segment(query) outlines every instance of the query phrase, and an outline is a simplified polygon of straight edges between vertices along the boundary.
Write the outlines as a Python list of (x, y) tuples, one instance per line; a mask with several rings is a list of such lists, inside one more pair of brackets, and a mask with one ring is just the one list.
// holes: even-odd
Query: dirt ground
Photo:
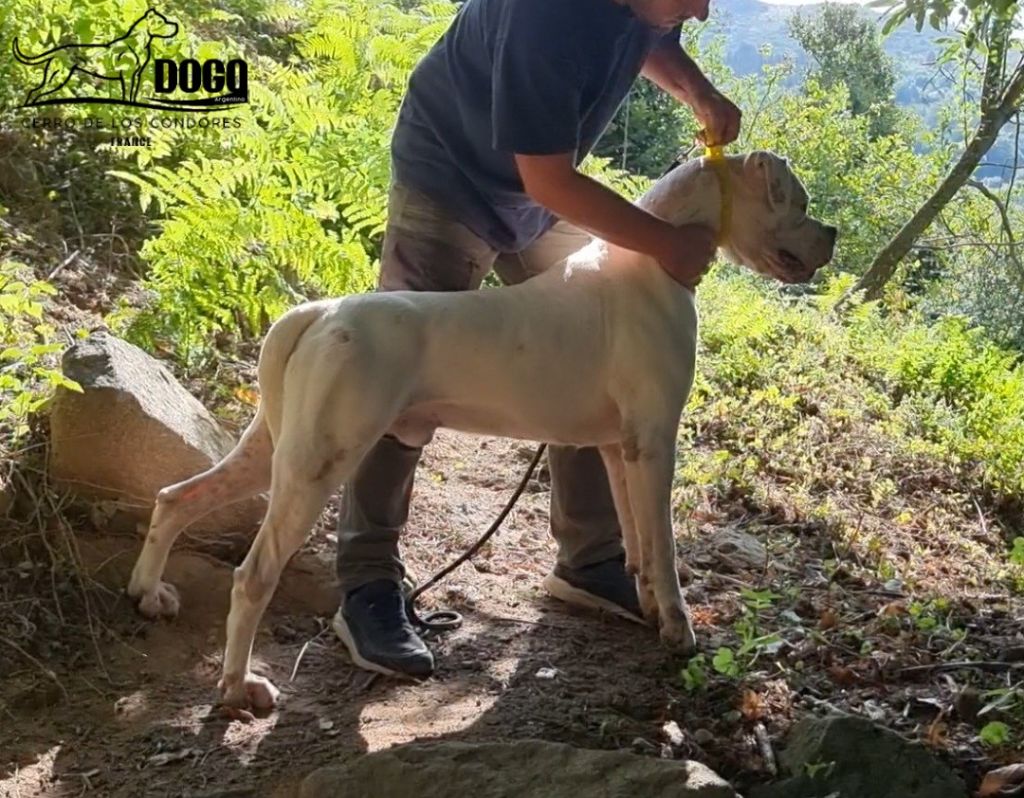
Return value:
[[(271, 716), (248, 724), (222, 719), (214, 706), (232, 564), (177, 548), (168, 566), (168, 577), (182, 592), (182, 610), (175, 622), (150, 624), (136, 616), (127, 598), (110, 596), (97, 651), (56, 648), (45, 664), (56, 672), (56, 682), (29, 664), (6, 680), (4, 694), (11, 696), (0, 732), (0, 796), (93, 795), (211, 796), (287, 795), (308, 771), (347, 756), (417, 739), (440, 738), (470, 740), (539, 737), (591, 745), (628, 745), (635, 736), (654, 736), (673, 669), (650, 630), (611, 618), (567, 612), (545, 596), (538, 584), (555, 557), (547, 528), (547, 489), (536, 480), (492, 543), (423, 601), (457, 609), (467, 618), (463, 628), (431, 642), (439, 663), (435, 677), (423, 685), (404, 684), (355, 669), (326, 623), (334, 611), (332, 513), (288, 568), (262, 625), (255, 649), (255, 669), (282, 688), (282, 702)], [(424, 578), (461, 552), (500, 510), (526, 465), (519, 443), (441, 434), (423, 460), (404, 552), (413, 573)], [(81, 533), (76, 540), (91, 576), (114, 592), (122, 589), (139, 546), (130, 537)], [(536, 678), (540, 668), (557, 668), (555, 679)]]
[[(5, 591), (8, 616), (43, 626), (47, 615), (38, 611), (50, 590), (88, 597), (53, 604), (78, 607), (79, 615), (53, 621), (54, 628), (79, 632), (32, 636), (35, 649), (0, 650), (0, 664), (13, 664), (0, 689), (0, 796), (287, 796), (316, 767), (411, 740), (541, 738), (597, 748), (631, 748), (639, 753), (699, 758), (742, 788), (770, 778), (770, 765), (756, 739), (759, 723), (777, 747), (795, 717), (834, 706), (866, 714), (928, 743), (973, 781), (985, 769), (1014, 755), (980, 751), (964, 696), (1014, 684), (1015, 663), (987, 669), (929, 669), (927, 662), (1000, 659), (1019, 637), (1021, 604), (977, 585), (959, 584), (926, 636), (899, 589), (824, 567), (835, 555), (821, 527), (813, 524), (735, 522), (767, 544), (770, 564), (756, 571), (710, 560), (700, 537), (683, 538), (681, 551), (702, 647), (710, 656), (723, 644), (739, 649), (735, 621), (742, 615), (741, 588), (780, 591), (758, 621), (779, 634), (781, 644), (730, 677), (710, 672), (705, 686), (687, 692), (679, 673), (687, 665), (659, 647), (655, 631), (617, 619), (569, 610), (544, 595), (539, 582), (555, 559), (547, 527), (548, 489), (543, 474), (531, 484), (499, 534), (482, 552), (424, 599), (424, 606), (447, 606), (465, 614), (464, 627), (430, 642), (439, 663), (433, 679), (414, 686), (354, 669), (327, 624), (337, 605), (333, 581), (333, 507), (327, 510), (314, 536), (288, 567), (256, 638), (255, 669), (282, 689), (282, 701), (270, 716), (248, 723), (225, 719), (214, 704), (233, 563), (177, 545), (166, 574), (183, 596), (181, 613), (173, 623), (147, 623), (121, 593), (141, 542), (129, 535), (92, 530), (84, 521), (73, 529), (84, 576), (77, 586), (34, 571), (29, 557), (23, 579), (35, 588)], [(414, 575), (423, 580), (464, 550), (494, 518), (514, 488), (532, 452), (524, 444), (441, 432), (421, 464), (404, 553)], [(662, 727), (670, 720), (683, 730), (672, 744)], [(968, 630), (966, 637), (940, 634), (955, 627)]]

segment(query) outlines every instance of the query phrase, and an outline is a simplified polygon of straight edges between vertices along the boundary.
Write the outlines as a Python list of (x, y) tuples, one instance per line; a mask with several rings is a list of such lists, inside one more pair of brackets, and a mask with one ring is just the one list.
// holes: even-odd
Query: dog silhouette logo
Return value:
[(13, 43), (14, 57), (24, 65), (42, 67), (43, 75), (40, 83), (27, 93), (24, 105), (36, 105), (41, 100), (60, 91), (77, 72), (105, 80), (119, 82), (122, 101), (134, 103), (137, 99), (146, 67), (151, 62), (153, 39), (170, 39), (178, 33), (178, 24), (151, 8), (134, 22), (124, 35), (110, 42), (66, 44), (32, 56), (22, 53), (16, 38)]
[[(125, 34), (111, 41), (91, 43), (67, 43), (36, 54), (25, 54), (15, 37), (12, 44), (14, 58), (21, 64), (42, 70), (41, 80), (25, 94), (23, 107), (78, 103), (107, 103), (179, 111), (199, 111), (222, 110), (232, 105), (247, 102), (247, 66), (240, 58), (225, 63), (210, 59), (201, 64), (191, 58), (181, 62), (153, 57), (154, 41), (172, 39), (179, 31), (179, 24), (152, 7), (132, 23)], [(220, 91), (227, 83), (229, 94), (201, 99), (179, 100), (151, 97), (139, 100), (140, 90), (151, 64), (154, 89), (158, 93), (167, 93), (177, 88), (187, 93), (198, 91)], [(120, 91), (120, 97), (116, 97), (116, 89), (108, 96), (72, 96), (62, 91), (76, 74), (97, 80), (115, 84)]]

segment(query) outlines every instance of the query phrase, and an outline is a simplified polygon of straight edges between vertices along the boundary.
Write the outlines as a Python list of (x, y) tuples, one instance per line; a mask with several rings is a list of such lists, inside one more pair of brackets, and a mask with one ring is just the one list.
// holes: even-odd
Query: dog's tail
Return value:
[(19, 47), (17, 38), (14, 38), (12, 45), (13, 55), (21, 63), (27, 65), (33, 65), (41, 63), (47, 60), (51, 57), (51, 50), (38, 55), (30, 56), (23, 53)]
[(273, 324), (263, 342), (257, 367), (261, 396), (261, 407), (275, 445), (280, 431), (285, 369), (291, 356), (308, 328), (322, 316), (330, 300), (305, 303), (287, 312)]

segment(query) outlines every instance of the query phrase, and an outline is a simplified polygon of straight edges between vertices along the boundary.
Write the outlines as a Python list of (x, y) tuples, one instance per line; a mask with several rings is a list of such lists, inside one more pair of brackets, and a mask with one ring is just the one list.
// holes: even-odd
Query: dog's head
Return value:
[(162, 14), (154, 9), (150, 8), (143, 17), (143, 23), (148, 34), (155, 38), (171, 38), (175, 36), (178, 30), (178, 26), (176, 22), (171, 21)]
[(731, 228), (722, 248), (728, 258), (761, 274), (788, 283), (809, 281), (819, 268), (827, 264), (833, 256), (838, 229), (808, 216), (809, 195), (785, 159), (768, 151), (754, 151), (741, 158), (730, 158), (728, 162), (732, 196), (732, 211)]

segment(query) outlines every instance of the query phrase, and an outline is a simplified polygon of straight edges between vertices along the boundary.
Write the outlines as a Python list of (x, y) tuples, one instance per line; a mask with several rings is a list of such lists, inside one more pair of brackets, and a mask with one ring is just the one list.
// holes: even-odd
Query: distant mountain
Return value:
[[(788, 20), (795, 14), (813, 15), (822, 5), (816, 4), (795, 6), (770, 4), (753, 0), (724, 0), (714, 7), (714, 19), (710, 27), (710, 35), (721, 35), (726, 41), (726, 61), (732, 70), (744, 75), (758, 72), (766, 62), (775, 63), (787, 57), (793, 58), (802, 72), (809, 66), (806, 54), (789, 35)], [(927, 29), (918, 34), (912, 23), (905, 23), (883, 41), (884, 50), (895, 60), (899, 77), (896, 89), (896, 101), (903, 106), (920, 106), (925, 113), (934, 113), (935, 102), (945, 98), (951, 85), (938, 72), (934, 64), (939, 49), (934, 40), (934, 31)], [(864, 8), (861, 12), (865, 18), (879, 20), (879, 15)], [(767, 45), (772, 53), (766, 58), (761, 51)]]
[[(757, 74), (765, 63), (776, 63), (788, 57), (795, 61), (798, 69), (790, 82), (797, 86), (812, 65), (804, 50), (789, 36), (788, 21), (793, 14), (813, 15), (822, 4), (794, 5), (769, 4), (755, 0), (719, 0), (713, 7), (712, 20), (705, 35), (724, 39), (726, 64), (739, 75)], [(898, 105), (914, 112), (930, 127), (935, 126), (941, 107), (954, 98), (958, 87), (934, 65), (941, 47), (935, 41), (941, 34), (926, 26), (919, 34), (910, 22), (903, 24), (883, 40), (884, 49), (894, 60), (897, 72), (895, 98)], [(1005, 171), (998, 165), (1011, 163), (1013, 151), (1008, 130), (992, 149), (978, 173), (985, 178), (1006, 177)], [(879, 20), (879, 14), (862, 8), (864, 17)], [(767, 57), (762, 52), (766, 45), (769, 51)]]

